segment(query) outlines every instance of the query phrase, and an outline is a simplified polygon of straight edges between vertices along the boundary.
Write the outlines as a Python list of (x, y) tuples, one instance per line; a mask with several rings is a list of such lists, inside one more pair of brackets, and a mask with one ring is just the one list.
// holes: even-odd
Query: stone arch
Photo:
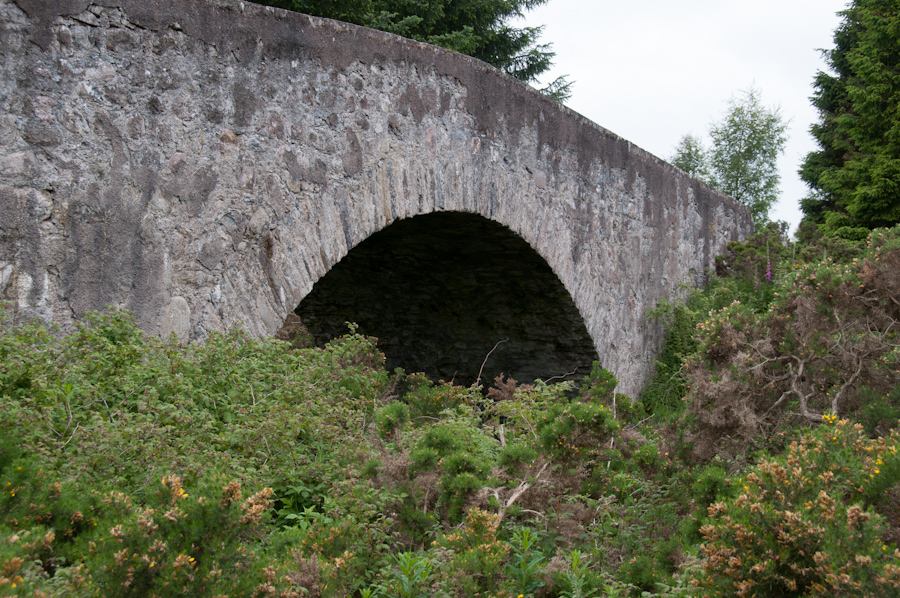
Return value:
[(319, 280), (294, 311), (319, 344), (346, 331), (345, 321), (355, 322), (363, 334), (375, 336), (386, 355), (388, 368), (403, 367), (407, 372), (422, 371), (430, 376), (469, 385), (482, 373), (481, 381), (489, 386), (500, 373), (525, 383), (550, 378), (579, 380), (589, 372), (597, 353), (576, 305), (550, 266), (520, 237), (505, 227), (478, 215), (460, 212), (436, 212), (396, 221), (355, 246)]
[(434, 212), (474, 213), (513, 230), (549, 264), (574, 301), (603, 364), (619, 377), (623, 393), (639, 392), (662, 340), (661, 326), (647, 322), (646, 313), (661, 298), (674, 298), (682, 281), (701, 282), (718, 250), (752, 230), (748, 213), (730, 199), (527, 86), (470, 57), (376, 31), (236, 0), (66, 0), (0, 0), (0, 48), (0, 214), (0, 270), (0, 299), (12, 301), (18, 313), (69, 325), (87, 310), (127, 306), (145, 330), (189, 341), (239, 324), (258, 336), (274, 334), (315, 283), (357, 244), (396, 221)]

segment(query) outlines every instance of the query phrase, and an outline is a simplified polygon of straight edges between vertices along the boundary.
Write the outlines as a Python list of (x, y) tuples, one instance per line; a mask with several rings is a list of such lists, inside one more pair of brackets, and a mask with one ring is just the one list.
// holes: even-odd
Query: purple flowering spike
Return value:
[(772, 279), (771, 265), (770, 262), (767, 262), (767, 267), (766, 274), (765, 276), (767, 281), (771, 281)]

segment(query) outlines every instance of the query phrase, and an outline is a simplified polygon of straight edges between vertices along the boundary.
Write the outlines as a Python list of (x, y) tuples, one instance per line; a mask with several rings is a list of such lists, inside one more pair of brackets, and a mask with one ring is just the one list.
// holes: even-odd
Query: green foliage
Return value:
[[(547, 0), (464, 0), (452, 2), (433, 0), (265, 0), (261, 3), (314, 15), (340, 20), (374, 28), (443, 47), (480, 59), (523, 81), (532, 82), (551, 67), (554, 54), (549, 45), (537, 43), (542, 27), (527, 27), (518, 29), (509, 25), (510, 21), (523, 16), (524, 12), (547, 2)], [(570, 97), (570, 83), (560, 77), (541, 91), (563, 102)]]
[[(70, 567), (67, 555), (74, 554), (73, 543), (96, 528), (98, 519), (94, 510), (95, 501), (72, 491), (71, 485), (55, 482), (31, 459), (24, 456), (15, 436), (0, 438), (0, 550), (0, 592), (4, 595), (29, 596), (41, 595), (66, 596), (74, 589), (86, 591), (89, 579), (83, 566)], [(47, 579), (50, 572), (57, 573), (52, 579)]]
[(472, 414), (467, 408), (461, 407), (454, 411), (446, 411), (444, 421), (431, 427), (422, 435), (411, 454), (412, 466), (418, 470), (440, 470), (440, 502), (446, 507), (450, 520), (457, 520), (461, 517), (468, 498), (475, 492), (484, 487), (496, 458), (498, 446), (494, 440), (484, 435)]
[(768, 211), (778, 198), (780, 178), (777, 167), (778, 156), (784, 151), (787, 125), (783, 121), (779, 109), (763, 107), (759, 92), (752, 87), (743, 92), (743, 98), (732, 98), (722, 121), (713, 125), (709, 132), (712, 142), (709, 158), (713, 185), (750, 209), (757, 231), (761, 231), (768, 222)]
[[(709, 319), (710, 313), (721, 310), (737, 301), (758, 313), (766, 312), (774, 299), (777, 279), (790, 269), (797, 250), (786, 240), (783, 226), (777, 223), (769, 223), (762, 231), (744, 242), (729, 242), (725, 255), (716, 256), (716, 278), (712, 279), (704, 290), (693, 290), (681, 301), (660, 301), (656, 309), (647, 314), (649, 319), (659, 318), (666, 327), (666, 339), (659, 357), (656, 361), (654, 376), (643, 390), (641, 401), (648, 413), (663, 416), (678, 415), (683, 409), (689, 382), (685, 365), (688, 358), (697, 352), (697, 327)], [(813, 257), (815, 252), (807, 249)]]
[(864, 238), (872, 228), (894, 225), (900, 221), (900, 202), (898, 192), (900, 177), (900, 75), (896, 68), (900, 54), (900, 7), (892, 0), (855, 0), (841, 14), (843, 18), (834, 36), (834, 48), (824, 53), (831, 72), (819, 72), (815, 78), (813, 104), (819, 110), (820, 120), (811, 131), (821, 149), (808, 154), (800, 170), (801, 176), (813, 193), (801, 203), (805, 222), (815, 225), (826, 234), (856, 240)]
[(503, 381), (498, 378), (494, 387), (488, 390), (489, 402), (486, 407), (486, 414), (496, 422), (503, 421), (504, 435), (510, 443), (520, 442), (529, 443), (536, 439), (537, 435), (535, 426), (544, 415), (550, 405), (568, 402), (567, 394), (573, 389), (574, 383), (570, 381), (549, 385), (538, 379), (534, 384), (517, 386), (514, 380)]
[(456, 596), (494, 595), (501, 584), (504, 567), (510, 549), (509, 545), (497, 539), (500, 525), (500, 516), (475, 507), (468, 510), (463, 524), (435, 539), (435, 557), (444, 564), (441, 573), (441, 583)]
[(742, 97), (731, 97), (724, 118), (710, 127), (711, 148), (706, 150), (700, 138), (686, 134), (679, 142), (671, 159), (674, 165), (725, 193), (747, 207), (753, 217), (757, 233), (762, 231), (768, 223), (768, 212), (778, 199), (780, 178), (777, 167), (778, 156), (785, 150), (787, 124), (783, 121), (779, 108), (768, 108), (763, 105), (759, 91), (752, 87), (742, 92)]
[(857, 417), (859, 421), (863, 426), (867, 435), (871, 437), (886, 436), (894, 425), (900, 421), (900, 386), (896, 386), (886, 394), (874, 391), (862, 385), (858, 390), (861, 407)]
[[(706, 458), (717, 452), (741, 449), (749, 439), (769, 436), (778, 441), (777, 427), (798, 422), (819, 422), (826, 411), (846, 416), (863, 408), (866, 396), (877, 397), (888, 395), (900, 384), (894, 346), (894, 323), (899, 312), (892, 299), (900, 290), (895, 273), (900, 265), (899, 229), (874, 232), (862, 256), (840, 264), (829, 257), (805, 264), (797, 263), (787, 272), (784, 262), (776, 266), (771, 291), (771, 301), (761, 311), (759, 303), (736, 300), (722, 309), (711, 311), (697, 326), (698, 351), (687, 367), (691, 388), (687, 401), (699, 427), (694, 439), (696, 455)], [(884, 431), (895, 426), (897, 421), (881, 420)]]
[[(188, 347), (145, 337), (122, 311), (93, 315), (66, 338), (38, 324), (16, 326), (4, 319), (0, 345), (0, 509), (0, 594), (64, 596), (169, 593), (296, 596), (632, 596), (738, 595), (747, 579), (763, 584), (761, 594), (778, 595), (780, 583), (811, 587), (814, 574), (833, 595), (865, 595), (865, 584), (878, 582), (892, 591), (900, 495), (897, 426), (900, 355), (892, 322), (899, 321), (900, 230), (876, 231), (862, 244), (822, 236), (815, 245), (791, 246), (774, 225), (755, 238), (729, 247), (709, 288), (655, 310), (669, 328), (664, 392), (634, 401), (616, 392), (616, 378), (597, 363), (576, 393), (571, 383), (522, 385), (499, 378), (487, 393), (382, 370), (383, 359), (371, 340), (351, 333), (320, 349), (301, 349), (234, 331)], [(747, 571), (764, 557), (800, 566)], [(835, 501), (833, 518), (825, 517), (820, 491)], [(807, 563), (813, 541), (831, 551)], [(843, 570), (860, 588), (834, 586)], [(796, 394), (777, 402), (786, 390), (804, 393), (808, 418)], [(753, 534), (745, 557), (740, 533)], [(818, 428), (811, 437), (799, 437), (804, 426)]]
[(394, 401), (379, 409), (376, 415), (376, 422), (378, 427), (379, 435), (383, 438), (388, 439), (405, 423), (409, 420), (410, 414), (410, 409), (408, 405), (402, 402)]
[(396, 568), (395, 577), (398, 583), (398, 595), (403, 598), (417, 598), (430, 595), (425, 589), (431, 570), (431, 563), (422, 555), (406, 552), (396, 555), (395, 560)]
[(590, 560), (586, 555), (579, 550), (573, 550), (567, 555), (566, 566), (562, 573), (562, 577), (565, 582), (566, 589), (562, 591), (561, 596), (564, 598), (587, 598), (595, 594), (595, 591), (589, 587), (588, 579)]
[(697, 579), (706, 596), (756, 595), (825, 596), (841, 595), (875, 596), (900, 589), (900, 551), (882, 541), (882, 519), (871, 507), (884, 501), (886, 487), (896, 486), (900, 469), (897, 434), (873, 441), (863, 436), (862, 427), (831, 417), (827, 425), (791, 444), (788, 454), (781, 458), (761, 461), (746, 477), (737, 481), (736, 498), (709, 506), (709, 523), (700, 529), (707, 541), (702, 548), (706, 561), (703, 575)]
[[(148, 594), (212, 596), (224, 593), (251, 594), (260, 586), (275, 582), (273, 589), (285, 585), (274, 580), (278, 566), (260, 555), (261, 546), (253, 538), (270, 505), (271, 489), (265, 488), (241, 502), (241, 484), (211, 477), (186, 490), (179, 476), (167, 476), (143, 493), (139, 502), (119, 491), (85, 493), (70, 484), (51, 483), (48, 474), (27, 459), (3, 459), (0, 475), (5, 489), (0, 499), (0, 530), (9, 541), (0, 543), (0, 590), (6, 584), (19, 595), (94, 595), (143, 596)], [(7, 456), (16, 450), (5, 447), (1, 452)]]
[(584, 400), (591, 401), (601, 404), (608, 404), (613, 400), (618, 381), (612, 373), (607, 370), (596, 360), (593, 364), (591, 373), (584, 380), (581, 387), (581, 395)]
[(306, 483), (298, 480), (282, 489), (276, 486), (274, 494), (276, 498), (273, 505), (276, 521), (283, 526), (288, 527), (294, 526), (305, 530), (316, 524), (328, 524), (333, 521), (324, 514), (329, 510), (330, 502), (325, 494), (327, 490), (324, 483)]
[[(256, 340), (239, 331), (211, 336), (206, 342), (186, 350), (176, 345), (145, 337), (122, 311), (91, 316), (70, 336), (57, 343), (49, 334), (35, 334), (30, 326), (12, 329), (2, 340), (15, 365), (14, 379), (8, 379), (3, 394), (4, 408), (0, 413), (0, 432), (16, 432), (30, 452), (49, 467), (73, 478), (124, 489), (142, 487), (174, 469), (189, 480), (210, 468), (229, 468), (238, 457), (247, 480), (271, 479), (278, 468), (306, 467), (339, 447), (335, 440), (347, 438), (347, 426), (359, 431), (371, 419), (373, 403), (387, 387), (387, 375), (380, 367), (382, 358), (368, 339), (350, 334), (321, 350), (286, 351), (282, 342)], [(308, 433), (315, 421), (315, 434)]]
[(427, 378), (424, 374), (416, 373), (408, 376), (405, 381), (407, 389), (403, 399), (409, 406), (409, 418), (438, 418), (442, 412), (448, 409), (452, 410), (461, 405), (475, 405), (480, 401), (481, 396), (476, 389), (457, 386), (442, 381), (437, 383)]
[(696, 351), (696, 344), (693, 337), (699, 316), (697, 304), (700, 296), (694, 293), (684, 302), (670, 302), (662, 299), (656, 309), (648, 314), (648, 318), (661, 318), (666, 328), (666, 337), (660, 356), (655, 362), (654, 376), (645, 387), (641, 396), (641, 401), (649, 413), (662, 414), (680, 410), (683, 398), (687, 391), (687, 379), (683, 370), (685, 359)]
[(270, 576), (274, 582), (275, 572), (267, 574), (262, 571), (263, 563), (249, 539), (269, 508), (272, 491), (266, 488), (241, 501), (241, 483), (210, 480), (187, 492), (178, 476), (169, 476), (144, 496), (141, 503), (136, 504), (122, 493), (113, 491), (99, 497), (105, 520), (117, 522), (97, 536), (85, 559), (100, 596), (102, 587), (116, 589), (119, 596), (140, 596), (170, 592), (175, 595), (185, 592), (198, 596), (212, 596), (224, 593), (251, 593)]
[(513, 592), (521, 596), (529, 596), (545, 584), (540, 577), (542, 563), (545, 561), (545, 557), (537, 546), (539, 538), (535, 532), (528, 528), (522, 528), (513, 532), (512, 539), (510, 560), (505, 567), (512, 581)]
[(541, 446), (548, 455), (564, 464), (569, 465), (598, 456), (603, 446), (618, 427), (611, 409), (602, 404), (577, 402), (566, 405), (555, 405), (550, 407), (545, 418), (538, 423), (537, 432)]
[(709, 160), (706, 149), (701, 138), (690, 134), (682, 136), (675, 148), (674, 152), (669, 161), (675, 166), (684, 171), (691, 176), (707, 183), (710, 183)]
[(501, 448), (499, 455), (499, 464), (514, 473), (527, 466), (535, 463), (539, 455), (538, 451), (529, 444), (521, 443), (513, 443)]

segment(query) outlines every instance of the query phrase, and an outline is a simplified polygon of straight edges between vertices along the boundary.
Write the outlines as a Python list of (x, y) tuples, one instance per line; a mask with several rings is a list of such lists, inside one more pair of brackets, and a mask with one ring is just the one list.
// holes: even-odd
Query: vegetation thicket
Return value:
[(145, 336), (122, 310), (90, 315), (67, 337), (38, 322), (17, 323), (5, 313), (0, 347), (0, 595), (43, 596), (628, 596), (887, 596), (900, 591), (900, 431), (900, 371), (896, 324), (900, 316), (900, 228), (876, 230), (862, 243), (824, 236), (817, 245), (793, 245), (774, 224), (748, 242), (731, 244), (708, 288), (657, 308), (671, 331), (654, 379), (639, 400), (616, 393), (617, 380), (598, 364), (577, 390), (571, 382), (522, 384), (501, 377), (489, 388), (457, 386), (400, 371), (386, 372), (375, 340), (351, 332), (322, 348), (295, 348), (301, 343), (254, 339), (237, 330), (189, 346)]

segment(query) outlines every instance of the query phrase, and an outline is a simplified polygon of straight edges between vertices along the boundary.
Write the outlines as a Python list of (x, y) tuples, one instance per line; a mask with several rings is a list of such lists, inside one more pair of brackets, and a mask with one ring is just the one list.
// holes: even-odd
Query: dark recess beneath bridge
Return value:
[(295, 311), (318, 345), (347, 332), (346, 322), (356, 322), (360, 333), (376, 337), (390, 368), (401, 367), (408, 372), (421, 371), (431, 377), (467, 384), (474, 382), (485, 358), (498, 341), (506, 340), (489, 355), (482, 374), (482, 383), (489, 385), (502, 373), (524, 383), (575, 372), (574, 379), (586, 375), (597, 355), (582, 318), (568, 292), (546, 262), (528, 244), (508, 228), (476, 215), (455, 212), (424, 215), (396, 222), (357, 245), (319, 281)]

